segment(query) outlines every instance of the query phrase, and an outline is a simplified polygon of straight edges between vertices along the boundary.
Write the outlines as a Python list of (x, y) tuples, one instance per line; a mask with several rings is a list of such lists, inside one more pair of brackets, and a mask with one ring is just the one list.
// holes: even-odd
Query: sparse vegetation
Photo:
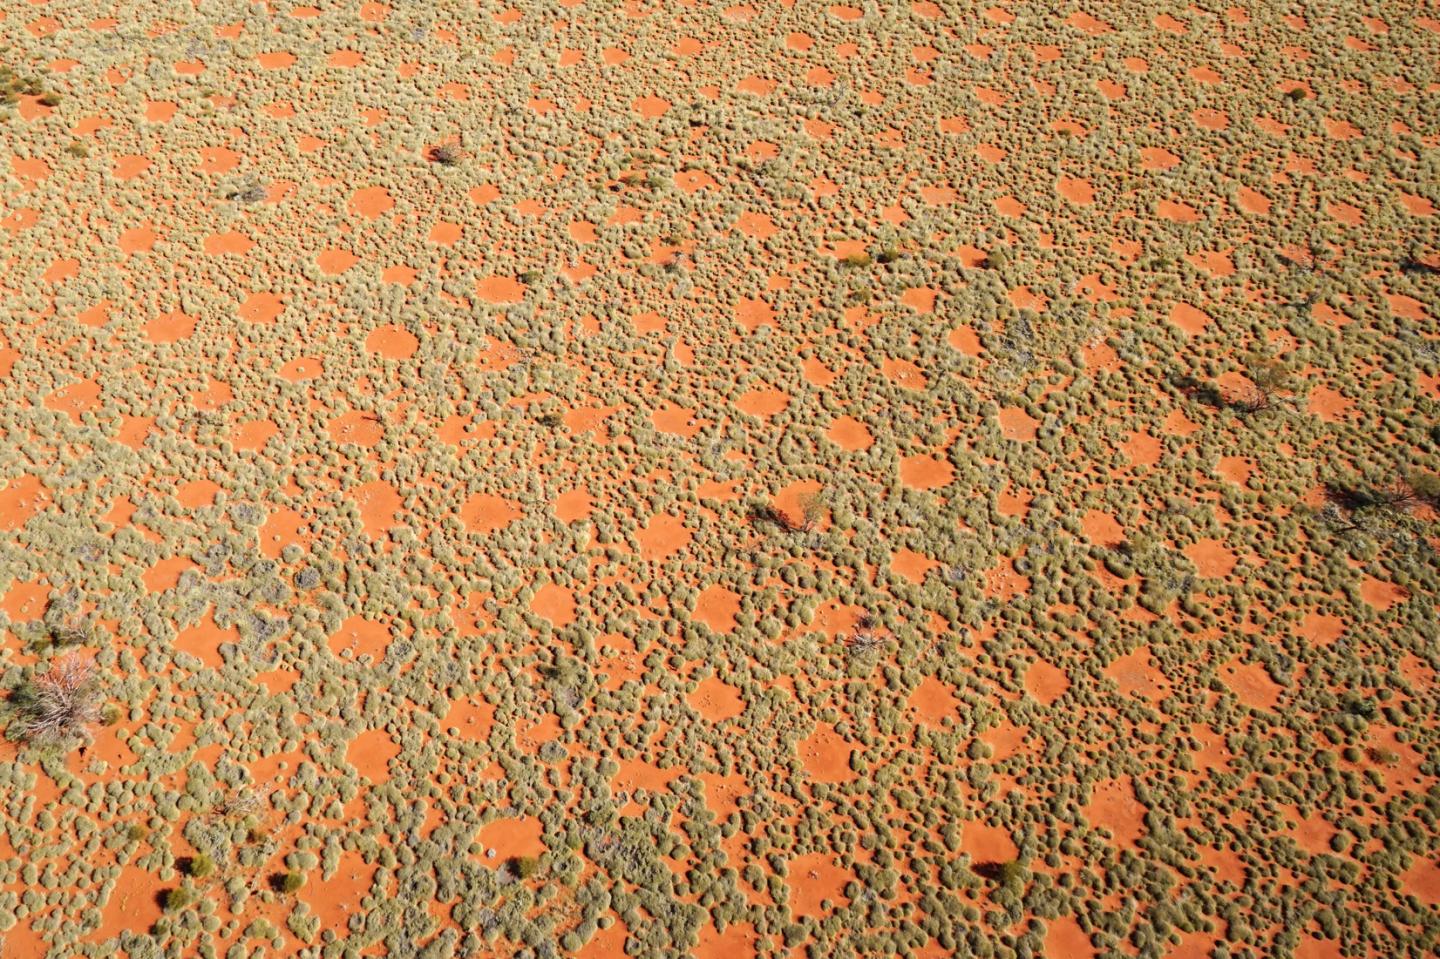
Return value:
[(0, 344), (0, 722), (18, 742), (37, 689), (68, 653), (92, 656), (95, 685), (59, 716), (60, 748), (11, 748), (0, 760), (0, 947), (62, 957), (455, 956), (1246, 956), (1420, 956), (1440, 944), (1440, 729), (1435, 722), (1440, 367), (1433, 12), (1391, 5), (880, 4), (566, 4), (353, 4), (176, 12), (161, 5), (11, 4), (0, 73), (5, 309)]

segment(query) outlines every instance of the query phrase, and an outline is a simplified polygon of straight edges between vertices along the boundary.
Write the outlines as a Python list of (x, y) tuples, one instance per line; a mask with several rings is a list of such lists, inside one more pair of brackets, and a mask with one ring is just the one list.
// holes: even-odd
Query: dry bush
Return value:
[(258, 784), (248, 784), (232, 788), (226, 794), (216, 808), (216, 812), (223, 817), (242, 819), (260, 814), (266, 807), (269, 800), (271, 781)]
[(820, 492), (804, 493), (797, 501), (801, 511), (801, 529), (808, 532), (817, 528), (824, 514), (824, 507)]
[(1331, 507), (1349, 519), (1351, 527), (1358, 526), (1363, 517), (1371, 514), (1393, 517), (1404, 516), (1423, 504), (1440, 504), (1440, 477), (1422, 470), (1413, 470), (1408, 472), (1399, 472), (1379, 481), (1360, 479), (1336, 480), (1325, 483), (1326, 497)]
[(458, 146), (451, 144), (443, 144), (431, 148), (427, 154), (427, 158), (430, 162), (446, 167), (458, 165), (464, 157), (463, 151)]
[(1264, 411), (1275, 405), (1281, 393), (1291, 391), (1295, 385), (1294, 371), (1288, 365), (1279, 359), (1256, 353), (1246, 358), (1246, 373), (1252, 384), (1249, 393), (1234, 400), (1232, 405), (1242, 413), (1251, 414)]
[(93, 727), (102, 721), (104, 694), (93, 655), (77, 649), (53, 661), (45, 672), (37, 674), (14, 693), (11, 703), (17, 715), (10, 725), (11, 736), (25, 743), (42, 748), (72, 748), (92, 742)]
[(860, 616), (851, 632), (843, 639), (845, 651), (852, 656), (860, 656), (877, 651), (884, 646), (884, 638), (877, 630), (878, 622), (873, 614), (865, 613)]
[(767, 503), (758, 502), (751, 505), (748, 510), (748, 518), (752, 525), (759, 527), (769, 527), (785, 532), (796, 532), (802, 529), (802, 525), (785, 511)]

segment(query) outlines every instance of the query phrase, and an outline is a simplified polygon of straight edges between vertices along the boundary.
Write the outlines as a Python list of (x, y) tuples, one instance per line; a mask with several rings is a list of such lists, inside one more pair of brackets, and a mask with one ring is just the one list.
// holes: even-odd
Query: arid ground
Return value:
[(0, 952), (4, 959), (630, 957), (1343, 959), (1434, 956), (1440, 948), (1440, 561), (1440, 11), (1428, 0), (1306, 3), (587, 0), (283, 3), (7, 0), (0, 10)]

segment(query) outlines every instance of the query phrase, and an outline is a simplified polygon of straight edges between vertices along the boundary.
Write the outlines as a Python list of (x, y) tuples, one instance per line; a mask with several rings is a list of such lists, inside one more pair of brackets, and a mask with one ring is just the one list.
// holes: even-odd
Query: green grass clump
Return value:
[(1002, 888), (1012, 888), (1022, 884), (1025, 876), (1025, 867), (1018, 859), (1001, 862), (987, 862), (975, 864), (972, 868), (973, 872), (981, 878), (991, 882)]
[(213, 874), (216, 869), (216, 863), (212, 857), (204, 853), (199, 853), (188, 861), (185, 871), (194, 878), (205, 878)]
[(1367, 751), (1368, 758), (1373, 762), (1381, 765), (1390, 766), (1397, 765), (1401, 760), (1401, 756), (1395, 751), (1383, 748), (1372, 748)]
[(271, 877), (271, 885), (276, 891), (287, 895), (294, 894), (305, 885), (306, 879), (303, 873), (295, 870), (291, 870), (286, 872), (277, 874)]
[(186, 886), (181, 886), (165, 891), (163, 904), (166, 911), (173, 912), (182, 910), (193, 904), (197, 900), (194, 892)]
[(1410, 472), (1406, 477), (1406, 482), (1410, 490), (1417, 499), (1433, 503), (1440, 502), (1440, 475), (1422, 470), (1416, 470)]
[(537, 857), (529, 856), (512, 857), (508, 862), (508, 866), (515, 877), (522, 880), (526, 880), (535, 876), (539, 869), (539, 861)]

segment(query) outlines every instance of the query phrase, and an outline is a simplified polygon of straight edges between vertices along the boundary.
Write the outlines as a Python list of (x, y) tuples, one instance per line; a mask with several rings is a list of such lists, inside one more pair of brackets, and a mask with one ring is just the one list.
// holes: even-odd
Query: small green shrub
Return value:
[(196, 901), (196, 897), (192, 890), (185, 886), (181, 886), (166, 891), (163, 904), (166, 911), (174, 912), (185, 909)]
[(1401, 756), (1396, 752), (1392, 750), (1381, 748), (1372, 748), (1367, 751), (1367, 755), (1370, 760), (1375, 763), (1387, 766), (1393, 766), (1398, 764), (1401, 760)]
[(999, 881), (1001, 885), (1008, 887), (1018, 885), (1023, 881), (1025, 873), (1024, 866), (1017, 860), (1012, 860), (1001, 864), (999, 875)]
[(1432, 503), (1440, 503), (1440, 475), (1422, 470), (1416, 470), (1409, 473), (1406, 478), (1406, 482), (1416, 498)]
[(215, 873), (216, 863), (212, 857), (204, 853), (200, 853), (190, 859), (186, 865), (186, 873), (195, 878), (205, 878)]
[(539, 862), (538, 858), (531, 856), (512, 857), (507, 863), (514, 877), (523, 880), (529, 879), (536, 875), (539, 869)]
[(976, 875), (1003, 888), (1009, 888), (1022, 884), (1026, 873), (1024, 865), (1018, 859), (1002, 862), (987, 862), (975, 864), (971, 869)]
[(276, 874), (271, 877), (271, 885), (277, 891), (287, 895), (294, 894), (305, 885), (306, 881), (304, 874), (294, 870)]

